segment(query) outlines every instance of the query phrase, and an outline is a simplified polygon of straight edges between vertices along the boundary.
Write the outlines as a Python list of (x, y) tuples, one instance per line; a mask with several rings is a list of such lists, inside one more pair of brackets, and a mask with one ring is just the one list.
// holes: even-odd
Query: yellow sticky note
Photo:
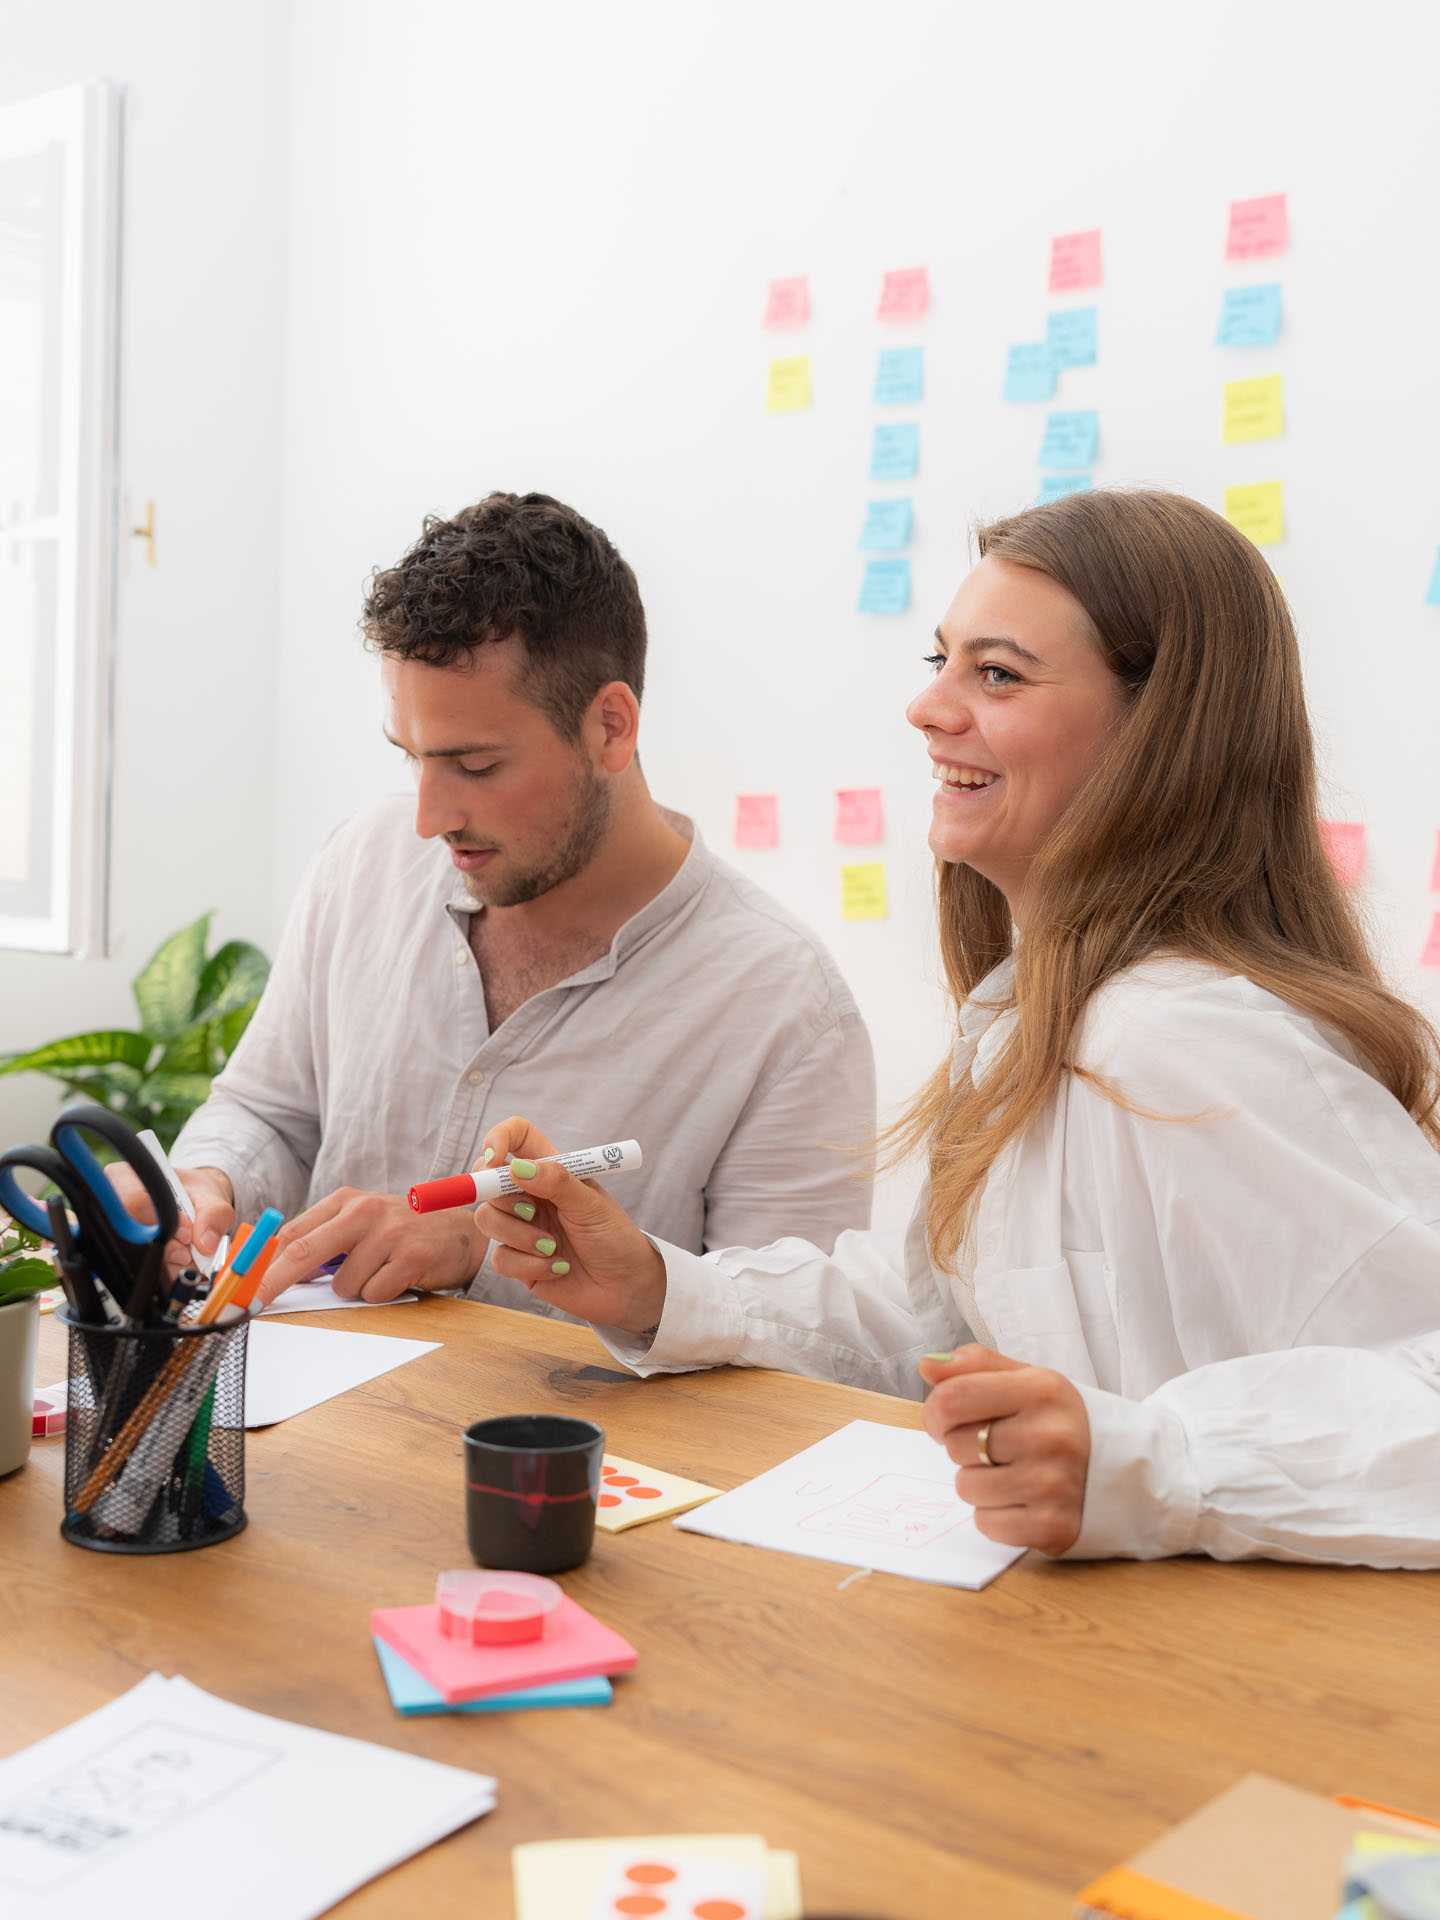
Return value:
[(1224, 515), (1228, 521), (1257, 545), (1264, 546), (1280, 542), (1285, 534), (1282, 483), (1277, 481), (1227, 487), (1224, 496)]
[(1284, 424), (1281, 375), (1227, 382), (1223, 389), (1222, 437), (1225, 444), (1236, 444), (1276, 438), (1283, 434)]
[(807, 409), (811, 404), (811, 363), (808, 354), (770, 360), (765, 409), (770, 413), (785, 413)]
[(606, 1452), (603, 1459), (596, 1524), (602, 1530), (616, 1533), (649, 1520), (680, 1514), (718, 1495), (719, 1489), (654, 1469)]
[(881, 862), (841, 866), (842, 897), (842, 918), (847, 921), (877, 920), (888, 917), (888, 909), (885, 868)]
[(704, 1834), (568, 1840), (524, 1843), (511, 1849), (516, 1920), (556, 1920), (556, 1916), (594, 1913), (617, 1861), (632, 1859), (684, 1862), (686, 1857), (730, 1861), (757, 1869), (763, 1876), (765, 1888), (765, 1920), (800, 1920), (802, 1905), (798, 1860), (792, 1852), (768, 1850), (762, 1837), (752, 1835)]

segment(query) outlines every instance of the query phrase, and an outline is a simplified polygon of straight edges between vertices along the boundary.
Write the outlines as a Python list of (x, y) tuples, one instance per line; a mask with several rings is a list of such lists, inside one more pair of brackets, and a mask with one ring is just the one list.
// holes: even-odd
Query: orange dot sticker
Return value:
[(602, 1492), (598, 1497), (598, 1506), (603, 1507), (616, 1507), (622, 1503), (622, 1495), (608, 1492)]
[(646, 1893), (624, 1894), (614, 1902), (614, 1909), (617, 1914), (634, 1917), (653, 1916), (664, 1913), (668, 1904), (662, 1897)]
[(641, 1862), (625, 1869), (625, 1878), (637, 1884), (649, 1886), (669, 1884), (678, 1877), (677, 1869), (661, 1863)]
[(704, 1899), (697, 1903), (691, 1910), (695, 1920), (748, 1920), (748, 1908), (728, 1899)]
[(638, 1482), (632, 1477), (614, 1473), (610, 1476), (609, 1485), (627, 1488), (635, 1486)]
[(635, 1485), (629, 1489), (629, 1497), (636, 1499), (657, 1499), (662, 1497), (661, 1489), (653, 1487)]

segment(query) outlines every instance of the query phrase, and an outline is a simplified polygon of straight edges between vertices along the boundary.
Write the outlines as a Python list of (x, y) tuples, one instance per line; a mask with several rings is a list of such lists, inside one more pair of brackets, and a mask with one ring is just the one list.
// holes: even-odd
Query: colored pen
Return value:
[[(520, 1190), (506, 1166), (412, 1185), (407, 1196), (412, 1210), (423, 1213), (476, 1204)], [(543, 1156), (542, 1163), (555, 1162), (580, 1179), (639, 1168), (643, 1163), (642, 1149), (634, 1139), (560, 1154)]]
[[(181, 1213), (193, 1223), (197, 1217), (192, 1199), (169, 1159), (158, 1137), (151, 1128), (138, 1132), (137, 1137), (150, 1153), (171, 1191)], [(219, 1247), (206, 1263), (205, 1257), (200, 1255), (198, 1249), (194, 1249), (194, 1264), (205, 1277), (213, 1276), (219, 1257)]]

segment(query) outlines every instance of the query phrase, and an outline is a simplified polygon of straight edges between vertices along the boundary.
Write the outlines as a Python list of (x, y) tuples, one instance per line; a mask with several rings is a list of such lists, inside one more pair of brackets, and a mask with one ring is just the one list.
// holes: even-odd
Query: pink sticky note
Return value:
[(520, 1643), (471, 1645), (446, 1635), (440, 1626), (440, 1610), (435, 1604), (372, 1610), (369, 1629), (423, 1675), (449, 1704), (469, 1702), (497, 1692), (629, 1670), (638, 1659), (634, 1647), (566, 1595), (552, 1615), (541, 1638)]
[(1440, 911), (1433, 915), (1430, 929), (1420, 956), (1421, 966), (1440, 968)]
[(1102, 282), (1101, 231), (1097, 229), (1052, 238), (1049, 278), (1049, 292), (1065, 293), (1100, 287)]
[(845, 845), (872, 845), (884, 840), (884, 824), (882, 794), (880, 789), (836, 790), (835, 841)]
[(736, 802), (735, 843), (738, 848), (765, 849), (778, 847), (778, 798), (772, 794), (740, 794)]
[(1231, 260), (1249, 260), (1278, 254), (1286, 250), (1289, 238), (1286, 195), (1282, 193), (1231, 202), (1225, 257)]
[(1353, 886), (1359, 879), (1363, 867), (1365, 851), (1365, 826), (1360, 823), (1321, 820), (1319, 824), (1322, 843), (1337, 878), (1343, 887)]
[(928, 269), (922, 267), (889, 271), (884, 275), (877, 319), (889, 321), (903, 321), (923, 318), (929, 309)]
[(1436, 850), (1430, 878), (1430, 892), (1440, 892), (1440, 833), (1437, 834)]
[(805, 327), (812, 317), (808, 275), (771, 279), (763, 324), (767, 330), (785, 330)]

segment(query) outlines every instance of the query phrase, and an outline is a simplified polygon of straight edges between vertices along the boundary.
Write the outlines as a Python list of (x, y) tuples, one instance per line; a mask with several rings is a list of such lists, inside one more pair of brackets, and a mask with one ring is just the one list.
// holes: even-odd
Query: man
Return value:
[(494, 494), (447, 521), (431, 519), (400, 564), (374, 576), (361, 625), (381, 661), (387, 734), (413, 768), (418, 801), (388, 800), (339, 829), (322, 851), (297, 900), (262, 1003), (234, 1056), (171, 1155), (196, 1204), (195, 1241), (207, 1252), (220, 1232), (269, 1203), (292, 1215), (262, 1292), (267, 1299), (339, 1256), (337, 1293), (386, 1300), (409, 1288), (470, 1288), (475, 1297), (548, 1311), (485, 1265), (486, 1245), (468, 1209), (418, 1217), (404, 1198), (411, 1183), (468, 1169), (488, 1129), (514, 1111), (546, 1116), (564, 1150), (636, 1136), (646, 1164), (616, 1180), (617, 1195), (654, 1232), (695, 1251), (795, 1232), (829, 1247), (840, 1230), (869, 1222), (868, 1163), (838, 1148), (864, 1146), (874, 1130), (873, 1059), (853, 1000), (822, 944), (762, 891), (705, 850), (690, 823), (652, 800), (636, 752), (647, 631), (634, 574), (601, 530), (549, 496)]

